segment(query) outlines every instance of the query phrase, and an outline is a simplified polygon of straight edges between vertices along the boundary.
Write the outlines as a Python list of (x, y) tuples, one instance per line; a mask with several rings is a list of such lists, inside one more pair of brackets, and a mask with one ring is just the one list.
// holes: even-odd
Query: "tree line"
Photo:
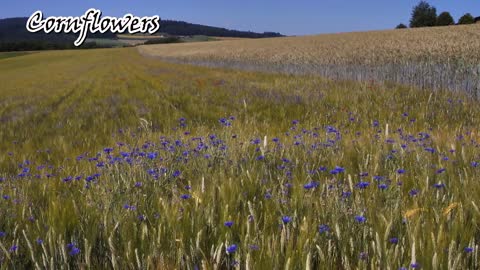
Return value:
[[(457, 23), (448, 11), (441, 12), (437, 17), (437, 9), (426, 1), (420, 1), (413, 9), (411, 15), (410, 23), (409, 25), (411, 28), (426, 27), (440, 26), (459, 25), (473, 24), (480, 20), (480, 17), (475, 18), (471, 13), (467, 13), (460, 17)], [(407, 28), (407, 25), (401, 23), (396, 28), (398, 29)]]

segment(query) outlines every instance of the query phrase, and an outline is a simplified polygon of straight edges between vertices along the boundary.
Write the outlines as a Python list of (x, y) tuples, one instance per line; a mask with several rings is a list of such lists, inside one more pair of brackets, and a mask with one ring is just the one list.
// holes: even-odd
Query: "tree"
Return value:
[(437, 19), (436, 8), (432, 6), (428, 3), (425, 1), (420, 1), (418, 5), (413, 8), (412, 15), (410, 22), (410, 27), (414, 28), (417, 27), (426, 27), (435, 26), (436, 24)]
[(455, 23), (454, 19), (453, 18), (449, 12), (442, 12), (437, 18), (436, 25), (439, 26), (443, 26), (454, 25)]
[(475, 22), (475, 18), (469, 13), (467, 13), (461, 17), (458, 22), (458, 24), (474, 24)]
[(404, 24), (402, 23), (398, 25), (397, 24), (396, 29), (404, 29), (408, 27)]

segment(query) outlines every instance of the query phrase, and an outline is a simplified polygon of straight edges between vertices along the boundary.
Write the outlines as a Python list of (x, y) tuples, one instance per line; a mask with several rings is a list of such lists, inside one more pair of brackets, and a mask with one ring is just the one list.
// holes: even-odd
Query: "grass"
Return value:
[[(365, 82), (334, 81), (313, 76), (299, 76), (218, 69), (172, 64), (142, 57), (134, 48), (76, 51), (44, 52), (6, 60), (0, 64), (0, 126), (0, 214), (0, 268), (74, 268), (233, 269), (397, 269), (401, 267), (421, 267), (425, 269), (479, 269), (478, 255), (480, 204), (478, 129), (480, 119), (478, 103), (462, 93), (424, 91), (411, 87)], [(232, 220), (231, 228), (224, 224)]]
[(30, 53), (28, 52), (0, 52), (0, 60), (9, 58), (14, 57), (22, 56)]

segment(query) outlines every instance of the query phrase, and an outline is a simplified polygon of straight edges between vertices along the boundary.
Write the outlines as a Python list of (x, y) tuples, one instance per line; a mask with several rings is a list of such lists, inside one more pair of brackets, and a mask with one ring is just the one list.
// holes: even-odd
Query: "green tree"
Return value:
[(404, 29), (408, 27), (404, 24), (402, 23), (398, 25), (397, 24), (396, 29)]
[(467, 13), (464, 15), (459, 19), (458, 24), (462, 25), (463, 24), (474, 24), (475, 22), (475, 18), (469, 13)]
[(443, 26), (454, 25), (455, 23), (454, 19), (453, 18), (449, 12), (442, 12), (437, 18), (436, 26)]
[(435, 26), (437, 21), (437, 17), (436, 8), (432, 6), (428, 3), (425, 1), (421, 1), (413, 8), (412, 15), (412, 16), (410, 20), (410, 27), (414, 28), (417, 27), (426, 27)]

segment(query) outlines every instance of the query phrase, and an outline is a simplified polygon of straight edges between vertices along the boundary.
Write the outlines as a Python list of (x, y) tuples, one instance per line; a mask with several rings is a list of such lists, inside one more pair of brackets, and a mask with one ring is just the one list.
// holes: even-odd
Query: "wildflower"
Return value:
[(137, 217), (139, 221), (144, 221), (146, 219), (145, 215), (142, 214)]
[(260, 144), (261, 140), (257, 138), (252, 140), (251, 139), (251, 144), (257, 145)]
[(378, 185), (378, 188), (382, 190), (384, 190), (388, 188), (388, 185), (386, 184), (382, 184)]
[(136, 182), (135, 185), (135, 187), (141, 187), (142, 186), (142, 182)]
[(80, 253), (81, 250), (77, 247), (76, 246), (72, 247), (72, 248), (69, 253), (70, 256), (74, 256)]
[(418, 195), (419, 191), (417, 189), (413, 189), (409, 191), (409, 195), (413, 197), (417, 195)]
[(435, 152), (435, 149), (428, 147), (423, 149), (428, 152), (433, 153)]
[(229, 246), (227, 246), (226, 250), (228, 254), (232, 254), (235, 253), (236, 249), (237, 251), (237, 245), (233, 244)]
[(286, 224), (290, 223), (292, 219), (290, 219), (292, 218), (288, 216), (284, 216), (282, 217), (282, 221), (285, 225)]
[(394, 237), (392, 238), (390, 238), (389, 242), (393, 244), (397, 244), (399, 242), (398, 238)]
[(435, 183), (433, 186), (438, 189), (441, 189), (445, 187), (445, 184), (441, 183)]
[(471, 161), (471, 166), (475, 168), (479, 166), (479, 163), (475, 161), (473, 161), (472, 163)]
[(368, 254), (365, 252), (361, 252), (359, 256), (360, 260), (367, 260), (368, 258)]
[(309, 183), (308, 183), (304, 185), (304, 189), (309, 190), (317, 187), (318, 185), (319, 184), (315, 182), (311, 182)]
[(106, 154), (110, 154), (113, 150), (113, 148), (104, 148), (103, 150)]
[(0, 237), (4, 237), (8, 234), (6, 232), (0, 231)]
[(181, 172), (178, 170), (174, 171), (175, 172), (171, 175), (174, 177), (176, 177), (180, 176)]
[(365, 223), (367, 219), (365, 218), (367, 217), (362, 216), (358, 215), (360, 216), (355, 216), (355, 221), (357, 221), (359, 223)]
[(325, 233), (329, 231), (330, 231), (330, 227), (327, 225), (323, 224), (319, 226), (319, 233)]
[(420, 264), (415, 262), (410, 265), (410, 267), (414, 269), (420, 268)]
[(264, 198), (267, 199), (271, 199), (272, 195), (271, 193), (267, 192), (266, 194), (265, 192)]
[(345, 172), (345, 169), (341, 167), (337, 166), (336, 165), (335, 169), (331, 170), (330, 173), (334, 175), (337, 174)]
[(265, 159), (266, 158), (262, 155), (261, 155), (257, 157), (256, 160), (260, 161)]
[(147, 157), (148, 159), (152, 160), (156, 158), (157, 158), (158, 154), (159, 153), (153, 152), (149, 153), (148, 152)]
[(403, 174), (407, 171), (404, 169), (398, 169), (397, 172), (399, 174)]
[(474, 251), (474, 248), (470, 247), (465, 247), (464, 250), (465, 253), (470, 253)]
[(224, 224), (226, 227), (231, 228), (234, 222), (232, 221), (227, 221), (225, 222), (224, 223)]
[(361, 181), (363, 182), (359, 182), (356, 186), (358, 187), (356, 188), (362, 189), (366, 189), (370, 184), (371, 183), (367, 182)]
[(436, 174), (440, 174), (446, 171), (446, 169), (444, 168), (440, 168), (442, 169), (438, 169), (436, 172)]
[(44, 241), (43, 240), (43, 239), (38, 238), (36, 241), (37, 244), (42, 245)]
[(249, 249), (252, 250), (259, 250), (260, 249), (258, 245), (252, 244), (253, 245), (249, 245)]
[(9, 251), (12, 252), (16, 252), (18, 250), (18, 246), (16, 245), (14, 245), (10, 247)]
[(186, 200), (192, 197), (190, 196), (192, 195), (186, 194), (184, 194), (180, 196), (181, 199)]

